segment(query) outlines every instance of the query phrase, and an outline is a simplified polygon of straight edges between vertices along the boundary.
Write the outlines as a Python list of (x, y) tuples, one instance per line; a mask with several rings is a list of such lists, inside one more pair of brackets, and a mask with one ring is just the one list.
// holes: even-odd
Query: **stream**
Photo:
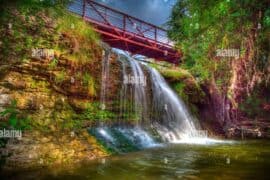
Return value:
[(155, 180), (160, 179), (228, 179), (266, 179), (266, 173), (270, 166), (270, 141), (249, 140), (251, 141), (224, 141), (214, 142), (202, 145), (194, 144), (164, 144), (160, 146), (135, 152), (111, 156), (107, 158), (98, 159), (89, 163), (81, 164), (76, 167), (65, 167), (49, 169), (42, 169), (19, 173), (13, 173), (9, 178), (35, 179), (36, 176), (42, 179), (102, 179), (106, 180), (113, 179), (122, 180), (151, 179)]

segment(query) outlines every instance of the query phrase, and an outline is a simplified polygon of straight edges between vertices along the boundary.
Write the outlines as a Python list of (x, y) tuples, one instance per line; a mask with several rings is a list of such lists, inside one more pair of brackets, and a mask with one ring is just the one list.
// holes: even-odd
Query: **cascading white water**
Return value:
[(141, 120), (146, 117), (148, 111), (147, 108), (146, 89), (146, 85), (144, 80), (146, 79), (144, 73), (140, 64), (136, 61), (129, 57), (128, 56), (128, 60), (131, 66), (132, 72), (133, 77), (130, 78), (135, 80), (132, 85), (133, 85), (134, 93), (134, 99), (135, 113), (138, 114), (138, 118)]
[[(127, 113), (128, 115), (129, 113), (129, 109), (127, 105), (126, 98), (127, 100), (128, 84), (126, 83), (122, 83), (122, 87), (121, 88), (119, 101), (120, 103), (120, 111), (119, 118), (120, 116), (119, 121), (120, 123), (124, 123), (124, 119)], [(123, 61), (119, 56), (119, 59), (122, 65), (122, 77), (128, 76), (127, 75), (127, 63), (124, 59)]]
[[(102, 55), (102, 68), (101, 81), (100, 104), (100, 108), (102, 111), (106, 109), (107, 108), (106, 105), (107, 86), (107, 84), (108, 80), (109, 82), (109, 72), (110, 64), (109, 60), (110, 52), (107, 50), (103, 50)], [(98, 124), (101, 126), (103, 126), (103, 121), (98, 121)], [(104, 117), (102, 116), (101, 115), (100, 120), (104, 120)]]
[(146, 93), (146, 78), (140, 63), (134, 60), (130, 57), (128, 56), (122, 55), (120, 56), (119, 57), (120, 61), (122, 64), (122, 75), (123, 79), (122, 86), (120, 94), (120, 108), (121, 116), (122, 118), (123, 114), (128, 112), (130, 114), (136, 115), (137, 123), (138, 126), (142, 120), (147, 119), (148, 115), (148, 106), (147, 108), (148, 103)]
[(161, 146), (153, 140), (149, 133), (138, 127), (107, 127), (103, 126), (105, 127), (101, 127), (90, 129), (90, 133), (96, 137), (99, 141), (104, 142), (103, 144), (107, 147), (116, 152), (125, 152), (147, 148), (158, 146)]
[[(131, 73), (135, 79), (140, 79), (140, 77), (145, 77), (144, 71), (142, 70), (142, 66), (145, 66), (149, 71), (149, 76), (151, 80), (152, 84), (152, 102), (149, 104), (152, 104), (152, 109), (148, 108), (149, 103), (147, 102), (146, 91), (146, 85), (138, 82), (131, 85), (133, 95), (134, 105), (136, 107), (140, 107), (139, 111), (135, 107), (135, 113), (140, 115), (139, 118), (148, 118), (148, 122), (150, 117), (145, 117), (150, 114), (154, 114), (152, 122), (152, 127), (157, 131), (164, 141), (171, 142), (178, 142), (183, 141), (187, 142), (189, 141), (193, 142), (207, 138), (207, 134), (202, 131), (197, 130), (194, 123), (195, 119), (189, 112), (187, 108), (180, 98), (173, 91), (166, 82), (164, 78), (160, 75), (158, 71), (150, 67), (146, 64), (141, 64), (136, 60), (128, 56), (125, 56), (124, 61), (122, 58), (123, 72), (123, 77), (128, 76), (126, 65), (127, 65), (126, 60), (130, 65), (131, 69)], [(123, 85), (123, 86), (126, 91), (126, 85)], [(126, 94), (122, 97), (126, 98)]]
[(152, 83), (153, 101), (153, 110), (155, 115), (154, 118), (157, 118), (154, 124), (153, 124), (157, 130), (164, 140), (166, 140), (170, 142), (174, 142), (178, 141), (182, 139), (190, 138), (199, 136), (197, 129), (195, 128), (194, 121), (195, 120), (188, 111), (187, 108), (180, 98), (179, 98), (169, 86), (163, 77), (159, 73), (156, 69), (147, 66), (149, 70)]
[[(120, 105), (120, 109), (119, 122), (116, 123), (118, 127), (110, 127), (100, 124), (101, 126), (94, 128), (90, 129), (90, 133), (97, 137), (99, 140), (104, 142), (104, 144), (114, 151), (119, 152), (124, 152), (127, 150), (121, 146), (128, 144), (128, 149), (133, 146), (133, 149), (149, 148), (150, 147), (157, 146), (157, 144), (153, 139), (149, 133), (140, 127), (141, 120), (147, 117), (147, 110), (146, 85), (144, 73), (142, 69), (140, 64), (132, 59), (128, 56), (119, 56), (119, 59), (122, 64), (122, 72), (123, 80), (119, 99)], [(103, 54), (102, 67), (101, 99), (101, 103), (104, 110), (105, 109), (107, 86), (109, 71), (109, 55), (107, 52)], [(134, 118), (134, 116), (137, 123), (135, 127), (125, 127), (125, 119)]]
[(106, 98), (107, 88), (107, 84), (109, 76), (109, 65), (110, 67), (109, 60), (109, 52), (107, 51), (103, 51), (102, 58), (102, 74), (101, 78), (102, 76), (101, 87), (101, 93), (100, 98), (101, 108), (103, 111), (106, 107)]
[(104, 137), (104, 138), (112, 143), (116, 142), (115, 141), (115, 139), (109, 134), (107, 129), (105, 128), (99, 128), (97, 129), (99, 134)]
[(139, 146), (146, 148), (157, 146), (159, 145), (152, 139), (152, 138), (148, 133), (141, 128), (137, 126), (138, 127), (132, 128), (118, 128), (118, 129), (124, 136), (135, 144), (139, 144)]
[[(198, 125), (195, 124), (196, 119), (191, 115), (183, 102), (169, 86), (157, 70), (147, 65), (141, 63), (127, 55), (119, 55), (118, 59), (122, 65), (122, 85), (119, 97), (120, 110), (119, 121), (116, 127), (110, 127), (102, 126), (96, 129), (91, 130), (94, 135), (104, 140), (106, 144), (116, 151), (125, 152), (122, 148), (123, 144), (128, 144), (136, 149), (158, 146), (153, 137), (158, 135), (163, 141), (173, 143), (192, 143), (201, 144), (214, 143), (219, 141), (208, 139), (206, 134), (202, 131), (198, 130)], [(109, 69), (109, 63), (108, 59), (109, 55), (105, 53), (103, 57), (102, 84), (101, 103), (105, 105), (106, 97), (106, 82), (108, 81)], [(128, 120), (135, 117), (131, 115), (135, 115), (137, 120), (134, 126), (126, 125), (126, 120)], [(147, 94), (147, 88), (150, 89), (151, 94)], [(150, 77), (150, 81), (146, 81), (146, 77)], [(148, 120), (148, 124), (144, 122)]]
[(181, 99), (175, 93), (169, 86), (165, 80), (156, 69), (154, 69), (146, 65), (148, 67), (150, 74), (152, 83), (153, 101), (153, 111), (156, 111), (157, 116), (153, 116), (159, 119), (156, 120), (158, 121), (154, 121), (153, 125), (162, 138), (162, 139), (171, 143), (181, 143), (202, 144), (206, 144), (221, 143), (225, 141), (212, 139), (208, 138), (206, 131), (199, 130), (199, 125), (195, 124), (197, 120), (190, 114), (187, 108)]

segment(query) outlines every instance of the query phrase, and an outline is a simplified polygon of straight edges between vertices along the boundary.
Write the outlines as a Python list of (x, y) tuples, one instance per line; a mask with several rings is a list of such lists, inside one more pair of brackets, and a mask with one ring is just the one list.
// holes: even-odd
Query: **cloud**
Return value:
[(171, 12), (172, 7), (176, 2), (176, 0), (97, 0), (95, 1), (100, 2), (115, 9), (122, 11), (132, 16), (134, 16), (138, 18), (153, 24), (160, 26), (164, 25), (167, 22)]

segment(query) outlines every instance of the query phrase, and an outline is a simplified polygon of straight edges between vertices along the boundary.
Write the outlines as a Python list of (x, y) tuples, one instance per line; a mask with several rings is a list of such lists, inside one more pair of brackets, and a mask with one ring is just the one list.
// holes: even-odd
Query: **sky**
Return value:
[(170, 16), (173, 5), (176, 3), (176, 0), (96, 0), (97, 2), (102, 3), (115, 9), (119, 10), (128, 14), (132, 16), (134, 16), (145, 21), (158, 26), (164, 27)]

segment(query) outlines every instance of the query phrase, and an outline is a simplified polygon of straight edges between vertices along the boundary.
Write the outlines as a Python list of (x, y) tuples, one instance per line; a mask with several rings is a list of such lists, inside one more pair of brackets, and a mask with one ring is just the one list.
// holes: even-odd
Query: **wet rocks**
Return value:
[(239, 138), (243, 139), (262, 138), (270, 138), (270, 124), (269, 122), (261, 121), (254, 121), (248, 120), (250, 121), (243, 121), (231, 127), (227, 128), (226, 133), (226, 137), (229, 138)]
[(22, 169), (36, 167), (48, 167), (57, 165), (62, 164), (71, 164), (89, 160), (107, 155), (94, 138), (89, 135), (86, 131), (81, 131), (71, 136), (70, 133), (60, 133), (56, 135), (50, 134), (46, 134), (42, 133), (35, 131), (37, 132), (30, 132), (24, 133), (21, 140), (13, 139), (15, 140), (9, 140), (7, 144), (5, 149), (0, 149), (1, 153), (5, 150), (9, 155), (6, 159), (5, 169)]

